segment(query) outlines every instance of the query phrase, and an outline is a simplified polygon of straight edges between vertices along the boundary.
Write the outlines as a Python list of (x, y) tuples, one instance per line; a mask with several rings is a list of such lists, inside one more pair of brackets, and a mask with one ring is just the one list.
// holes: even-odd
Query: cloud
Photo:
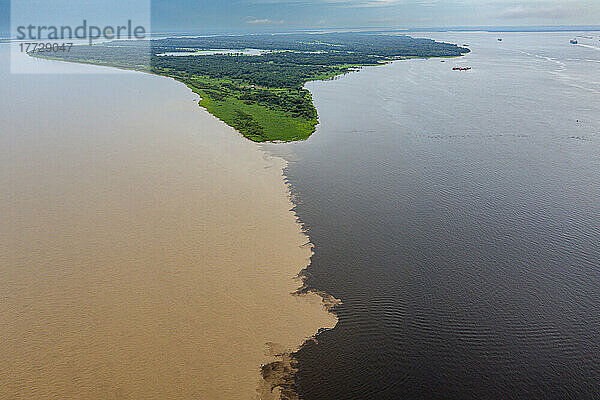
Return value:
[(509, 8), (504, 10), (497, 15), (498, 18), (507, 19), (527, 19), (531, 18), (554, 19), (560, 19), (572, 16), (578, 14), (577, 9), (563, 6), (531, 6), (527, 7), (523, 6)]
[(266, 18), (262, 19), (253, 19), (246, 21), (247, 24), (258, 25), (280, 25), (284, 24), (284, 20), (273, 20)]
[(319, 5), (330, 5), (344, 8), (367, 7), (385, 7), (399, 5), (427, 5), (440, 4), (440, 0), (245, 0), (251, 4), (276, 4), (280, 5), (284, 4)]
[(399, 3), (398, 0), (367, 0), (369, 1), (364, 1), (348, 2), (350, 6), (359, 7), (382, 7), (391, 6)]

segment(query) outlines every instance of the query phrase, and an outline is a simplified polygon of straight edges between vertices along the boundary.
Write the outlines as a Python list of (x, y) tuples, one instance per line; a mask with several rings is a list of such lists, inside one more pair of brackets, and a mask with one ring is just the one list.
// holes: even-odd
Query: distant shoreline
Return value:
[[(150, 49), (146, 47), (105, 45), (85, 46), (74, 46), (69, 53), (32, 53), (33, 57), (111, 67), (155, 74), (170, 77), (184, 83), (202, 99), (198, 103), (211, 114), (235, 129), (248, 139), (255, 142), (288, 142), (305, 140), (315, 132), (318, 121), (318, 114), (309, 91), (303, 87), (307, 82), (331, 79), (367, 66), (383, 65), (392, 61), (416, 58), (458, 57), (470, 52), (466, 47), (420, 38), (416, 39), (406, 36), (351, 34), (331, 34), (313, 35), (305, 34), (293, 39), (282, 37), (273, 41), (272, 36), (264, 37), (249, 36), (210, 38), (162, 39), (153, 41)], [(264, 49), (265, 53), (258, 55), (219, 54), (205, 55), (163, 56), (171, 51), (211, 51), (211, 49), (224, 49), (241, 52), (245, 49)]]

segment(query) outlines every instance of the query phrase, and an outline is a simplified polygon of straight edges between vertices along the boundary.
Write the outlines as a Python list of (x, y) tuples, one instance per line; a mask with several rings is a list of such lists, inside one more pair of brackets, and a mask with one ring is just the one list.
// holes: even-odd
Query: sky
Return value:
[[(146, 0), (151, 2), (152, 31), (209, 33), (230, 32), (261, 32), (355, 28), (407, 28), (495, 26), (592, 25), (600, 23), (600, 0), (527, 0), (523, 1), (507, 0), (212, 0)], [(9, 0), (0, 0), (0, 31), (9, 31)], [(69, 2), (73, 5), (92, 2), (101, 5), (105, 0), (80, 0)], [(22, 3), (32, 0), (12, 0)]]

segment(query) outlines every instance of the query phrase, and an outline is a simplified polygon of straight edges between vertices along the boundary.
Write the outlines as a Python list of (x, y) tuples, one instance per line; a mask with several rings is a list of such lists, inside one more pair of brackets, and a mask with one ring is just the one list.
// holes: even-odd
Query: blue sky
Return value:
[[(157, 31), (228, 32), (245, 31), (288, 31), (300, 29), (310, 29), (376, 27), (405, 28), (466, 26), (584, 25), (600, 24), (600, 0), (527, 0), (523, 1), (507, 0), (220, 0), (152, 0), (152, 30)], [(0, 30), (7, 31), (9, 18), (9, 0), (0, 0)], [(98, 0), (93, 3), (103, 4), (103, 0)], [(79, 0), (88, 3), (92, 0)], [(74, 7), (78, 1), (72, 1)]]
[(366, 27), (392, 27), (396, 28), (456, 26), (559, 25), (588, 25), (600, 23), (600, 0), (536, 0), (526, 1), (504, 0), (240, 0), (229, 1), (153, 0), (153, 27), (163, 30), (178, 26), (189, 30), (194, 28), (198, 30), (211, 29), (270, 30)]

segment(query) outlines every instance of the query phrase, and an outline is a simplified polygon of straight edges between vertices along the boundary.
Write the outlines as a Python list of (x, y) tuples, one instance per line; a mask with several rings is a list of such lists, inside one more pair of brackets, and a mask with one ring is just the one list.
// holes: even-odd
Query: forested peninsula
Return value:
[(454, 57), (468, 53), (468, 49), (451, 44), (401, 35), (374, 33), (328, 33), (320, 34), (257, 35), (165, 38), (148, 41), (115, 41), (101, 44), (74, 46), (67, 52), (30, 53), (36, 57), (138, 70), (171, 77), (184, 83), (201, 97), (199, 104), (212, 114), (237, 130), (245, 137), (255, 142), (304, 140), (314, 132), (318, 121), (317, 112), (313, 104), (310, 92), (303, 87), (307, 81), (326, 79), (366, 66), (377, 65), (399, 59), (421, 57)]

